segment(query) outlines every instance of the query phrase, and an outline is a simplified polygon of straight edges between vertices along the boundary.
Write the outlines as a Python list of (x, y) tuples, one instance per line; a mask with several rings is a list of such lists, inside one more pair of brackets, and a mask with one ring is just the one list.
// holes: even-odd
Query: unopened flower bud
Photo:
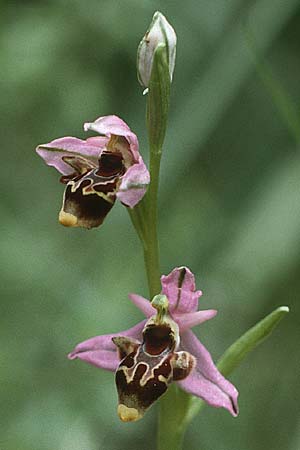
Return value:
[(141, 85), (148, 88), (151, 75), (154, 54), (159, 44), (164, 44), (166, 47), (170, 78), (171, 82), (175, 65), (176, 49), (176, 42), (177, 38), (174, 30), (165, 17), (159, 12), (155, 12), (152, 21), (148, 30), (139, 45), (137, 56), (137, 66), (138, 78)]

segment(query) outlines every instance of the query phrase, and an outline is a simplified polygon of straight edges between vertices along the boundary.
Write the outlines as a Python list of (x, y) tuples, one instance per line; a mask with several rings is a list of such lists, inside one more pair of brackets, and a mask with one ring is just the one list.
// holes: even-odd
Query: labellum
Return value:
[[(139, 420), (144, 414), (147, 409), (165, 392), (172, 381), (182, 380), (188, 376), (194, 366), (194, 357), (187, 352), (181, 351), (176, 353), (179, 343), (179, 332), (177, 324), (166, 314), (163, 307), (159, 306), (157, 315), (150, 318), (145, 325), (143, 332), (143, 342), (141, 343), (134, 339), (126, 337), (116, 337), (112, 340), (118, 348), (121, 361), (116, 372), (116, 382), (119, 398), (118, 413), (121, 420), (126, 422)], [(165, 296), (156, 296), (161, 297), (167, 300)]]
[(77, 156), (64, 157), (64, 161), (74, 168), (74, 173), (70, 175), (61, 177), (61, 182), (67, 185), (65, 190), (62, 208), (59, 215), (59, 222), (66, 226), (83, 226), (87, 228), (95, 227), (100, 225), (114, 204), (119, 183), (120, 177), (125, 173), (125, 169), (122, 154), (118, 152), (102, 151), (97, 165), (93, 163)]

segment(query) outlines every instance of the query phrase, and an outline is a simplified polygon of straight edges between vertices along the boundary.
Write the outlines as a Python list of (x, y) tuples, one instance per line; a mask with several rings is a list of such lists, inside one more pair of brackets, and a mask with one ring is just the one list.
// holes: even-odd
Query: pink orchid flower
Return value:
[(63, 175), (60, 181), (66, 185), (62, 208), (59, 215), (59, 222), (66, 226), (80, 226), (86, 228), (96, 227), (101, 224), (117, 198), (126, 206), (133, 208), (142, 198), (150, 181), (149, 173), (141, 157), (137, 138), (125, 122), (116, 116), (111, 115), (98, 118), (93, 123), (84, 123), (84, 131), (92, 130), (97, 132), (101, 135), (83, 140), (73, 137), (63, 137), (37, 147), (36, 151), (43, 158), (47, 165), (55, 167)]
[(132, 421), (140, 419), (144, 414), (148, 407), (166, 391), (171, 382), (177, 382), (180, 387), (187, 392), (201, 398), (210, 405), (216, 407), (224, 407), (235, 417), (238, 413), (238, 407), (237, 403), (238, 391), (229, 381), (225, 379), (215, 366), (209, 353), (190, 328), (216, 316), (217, 310), (207, 310), (197, 311), (198, 299), (202, 294), (201, 290), (196, 292), (194, 276), (188, 268), (180, 267), (173, 270), (169, 275), (161, 277), (162, 289), (162, 294), (154, 297), (151, 303), (146, 299), (133, 293), (128, 296), (147, 318), (130, 329), (118, 333), (98, 336), (85, 341), (77, 345), (74, 350), (68, 355), (69, 359), (80, 359), (97, 367), (115, 372), (119, 399), (118, 414), (122, 421)]

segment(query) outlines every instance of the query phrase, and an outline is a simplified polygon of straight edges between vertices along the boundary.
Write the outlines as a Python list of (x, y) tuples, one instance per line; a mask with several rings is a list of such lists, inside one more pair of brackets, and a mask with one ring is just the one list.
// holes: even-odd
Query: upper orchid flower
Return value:
[(53, 166), (63, 175), (60, 181), (66, 185), (62, 208), (59, 215), (59, 222), (66, 226), (79, 226), (87, 228), (97, 227), (101, 224), (117, 198), (125, 205), (133, 208), (143, 197), (150, 180), (149, 173), (140, 155), (137, 137), (130, 129), (126, 123), (116, 116), (107, 116), (99, 118), (93, 122), (84, 124), (84, 131), (93, 130), (104, 136), (93, 137), (83, 140), (73, 137), (63, 137), (37, 147), (37, 152), (49, 166)]
[(68, 355), (70, 359), (79, 358), (97, 367), (116, 372), (116, 381), (119, 397), (118, 415), (124, 421), (131, 421), (140, 419), (148, 407), (165, 392), (171, 382), (176, 381), (182, 389), (191, 394), (198, 396), (214, 407), (224, 407), (235, 417), (238, 413), (237, 401), (238, 393), (235, 387), (223, 377), (214, 364), (209, 353), (193, 333), (190, 328), (214, 317), (217, 311), (213, 310), (197, 311), (198, 298), (202, 295), (202, 291), (196, 291), (194, 276), (187, 267), (175, 268), (168, 276), (161, 276), (162, 294), (155, 296), (151, 303), (147, 299), (135, 294), (128, 295), (134, 303), (148, 318), (128, 330), (114, 334), (98, 336), (81, 343)]

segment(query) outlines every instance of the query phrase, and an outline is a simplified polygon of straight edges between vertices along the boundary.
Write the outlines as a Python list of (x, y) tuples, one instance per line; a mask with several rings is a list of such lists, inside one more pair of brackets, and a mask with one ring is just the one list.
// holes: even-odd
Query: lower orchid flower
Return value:
[(237, 401), (238, 393), (236, 389), (229, 381), (225, 379), (215, 366), (209, 353), (190, 328), (216, 316), (217, 310), (207, 310), (197, 311), (198, 299), (202, 294), (201, 290), (196, 292), (194, 276), (187, 267), (176, 268), (167, 276), (161, 276), (162, 293), (154, 297), (151, 303), (146, 299), (136, 294), (128, 295), (134, 304), (144, 313), (147, 319), (127, 330), (119, 333), (99, 336), (90, 339), (81, 343), (68, 355), (69, 359), (78, 358), (97, 367), (115, 372), (119, 400), (118, 415), (122, 421), (134, 421), (140, 419), (148, 408), (164, 393), (172, 382), (177, 382), (180, 387), (187, 392), (201, 398), (210, 405), (216, 407), (224, 407), (235, 417), (238, 413)]
[(83, 140), (73, 137), (63, 137), (46, 144), (39, 145), (36, 150), (39, 155), (43, 158), (47, 165), (55, 167), (63, 175), (60, 181), (66, 185), (62, 208), (59, 215), (59, 222), (66, 226), (80, 226), (86, 228), (96, 227), (101, 224), (117, 198), (126, 206), (133, 208), (142, 198), (150, 181), (149, 173), (140, 155), (137, 137), (130, 129), (126, 123), (116, 116), (99, 117), (94, 123), (84, 123), (84, 131), (93, 130), (104, 136), (93, 137)]

